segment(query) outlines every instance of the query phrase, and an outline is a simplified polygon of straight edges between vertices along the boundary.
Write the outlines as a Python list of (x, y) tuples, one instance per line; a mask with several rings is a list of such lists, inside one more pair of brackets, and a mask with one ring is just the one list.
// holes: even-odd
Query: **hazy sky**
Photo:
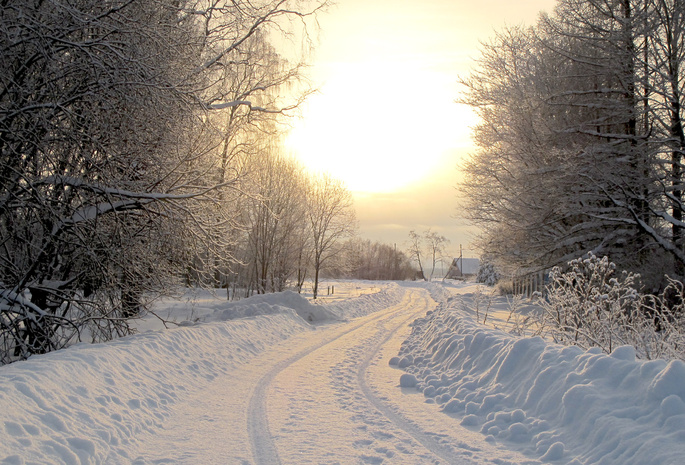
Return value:
[(504, 0), (338, 0), (338, 4), (320, 17), (321, 28), (310, 71), (313, 83), (321, 92), (310, 97), (288, 141), (290, 149), (312, 170), (328, 171), (345, 182), (354, 193), (361, 236), (403, 247), (410, 230), (421, 232), (431, 227), (451, 240), (451, 253), (456, 256), (462, 243), (466, 256), (474, 256), (467, 224), (459, 215), (454, 187), (458, 180), (457, 165), (461, 157), (472, 150), (469, 127), (476, 122), (469, 109), (455, 103), (461, 89), (457, 81), (460, 76), (466, 77), (478, 53), (479, 41), (486, 41), (504, 25), (533, 24), (540, 10), (552, 10), (555, 0), (510, 1)]

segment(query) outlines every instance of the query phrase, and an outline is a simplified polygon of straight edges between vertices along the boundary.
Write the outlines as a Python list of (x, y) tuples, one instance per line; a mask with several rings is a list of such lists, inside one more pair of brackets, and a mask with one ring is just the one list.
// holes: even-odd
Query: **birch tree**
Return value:
[(418, 267), (421, 279), (427, 280), (426, 279), (422, 264), (423, 250), (423, 237), (414, 231), (412, 229), (409, 233), (409, 237), (407, 245), (407, 252), (411, 260), (416, 262)]
[(254, 173), (248, 178), (257, 188), (242, 207), (247, 236), (247, 255), (252, 285), (258, 293), (275, 292), (284, 290), (288, 280), (296, 274), (298, 258), (305, 243), (303, 239), (301, 225), (306, 222), (306, 193), (302, 167), (295, 161), (280, 154), (275, 147), (266, 150), (253, 165)]
[(431, 259), (431, 271), (429, 281), (433, 278), (435, 272), (436, 264), (444, 258), (446, 253), (445, 248), (450, 242), (447, 238), (430, 229), (425, 232), (425, 238), (427, 246)]

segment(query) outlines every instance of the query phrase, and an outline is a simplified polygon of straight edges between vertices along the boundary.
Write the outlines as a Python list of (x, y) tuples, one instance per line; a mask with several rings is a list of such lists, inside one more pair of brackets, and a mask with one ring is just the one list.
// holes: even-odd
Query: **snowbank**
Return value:
[(124, 338), (104, 344), (88, 345), (84, 344), (3, 367), (0, 371), (0, 411), (2, 415), (3, 439), (0, 443), (0, 463), (17, 464), (37, 462), (54, 464), (129, 463), (136, 458), (129, 455), (141, 433), (155, 431), (169, 415), (173, 404), (180, 401), (192, 390), (201, 389), (218, 376), (247, 361), (270, 346), (310, 327), (303, 321), (281, 313), (256, 318), (149, 333)]
[(178, 298), (168, 298), (157, 301), (152, 309), (157, 318), (151, 314), (139, 320), (133, 320), (132, 325), (140, 332), (152, 331), (164, 329), (164, 325), (160, 319), (166, 320), (170, 325), (189, 326), (200, 323), (208, 322), (225, 321), (253, 316), (282, 313), (295, 314), (307, 322), (314, 323), (360, 317), (398, 303), (404, 294), (404, 290), (394, 282), (377, 282), (344, 281), (334, 282), (336, 289), (335, 296), (324, 296), (313, 303), (300, 294), (291, 291), (253, 296), (248, 299), (227, 302), (225, 289), (218, 289), (213, 292), (199, 289), (188, 289), (186, 293)]
[(223, 321), (251, 316), (284, 313), (294, 314), (306, 321), (312, 323), (317, 323), (335, 320), (345, 320), (363, 316), (399, 303), (404, 295), (404, 290), (395, 282), (385, 282), (380, 285), (379, 291), (371, 294), (366, 294), (324, 305), (314, 304), (297, 293), (289, 291), (279, 293), (259, 295), (240, 301), (225, 303), (211, 314), (204, 317), (201, 321)]
[(405, 293), (397, 283), (387, 282), (382, 284), (378, 292), (331, 303), (324, 306), (312, 303), (300, 295), (292, 291), (254, 296), (248, 299), (224, 304), (224, 308), (218, 309), (212, 314), (205, 317), (202, 321), (223, 321), (251, 316), (279, 313), (288, 313), (295, 314), (307, 322), (315, 323), (361, 317), (399, 303)]
[(445, 413), (455, 416), (463, 425), (481, 431), (491, 442), (506, 441), (509, 447), (516, 447), (546, 463), (663, 465), (681, 463), (685, 454), (685, 364), (680, 361), (636, 361), (632, 347), (621, 347), (609, 357), (596, 350), (583, 351), (576, 347), (564, 347), (548, 343), (539, 338), (518, 338), (478, 324), (465, 312), (458, 298), (453, 299), (414, 323), (412, 333), (391, 363), (407, 371), (400, 379), (401, 387), (422, 391), (428, 402), (438, 403)]
[(376, 311), (398, 304), (404, 295), (405, 291), (397, 282), (375, 282), (380, 288), (379, 292), (362, 295), (356, 298), (332, 303), (325, 306), (329, 311), (336, 315), (337, 318), (343, 320), (365, 316)]
[(403, 292), (397, 285), (385, 285), (380, 292), (341, 302), (332, 310), (312, 304), (297, 294), (290, 292), (255, 297), (232, 303), (217, 299), (195, 306), (187, 305), (185, 320), (178, 305), (173, 313), (187, 323), (180, 328), (163, 331), (151, 331), (102, 344), (82, 344), (0, 368), (0, 435), (0, 464), (44, 463), (60, 464), (136, 463), (135, 451), (139, 436), (158, 431), (176, 404), (191, 394), (207, 387), (212, 380), (233, 370), (284, 339), (312, 328), (308, 322), (347, 318), (381, 309), (401, 299)]
[(259, 295), (240, 301), (225, 304), (223, 308), (206, 317), (204, 321), (223, 321), (260, 315), (265, 315), (281, 313), (295, 315), (310, 323), (337, 319), (337, 315), (322, 306), (312, 304), (302, 296), (292, 291), (287, 291), (280, 293)]

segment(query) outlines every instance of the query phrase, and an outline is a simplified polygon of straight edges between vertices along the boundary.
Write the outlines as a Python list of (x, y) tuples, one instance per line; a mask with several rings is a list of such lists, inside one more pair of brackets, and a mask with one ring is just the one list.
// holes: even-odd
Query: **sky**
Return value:
[(309, 97), (287, 140), (288, 149), (313, 171), (325, 171), (343, 180), (354, 195), (360, 236), (404, 248), (410, 230), (422, 233), (430, 228), (450, 240), (449, 255), (458, 257), (461, 244), (465, 258), (477, 256), (479, 252), (471, 246), (475, 230), (459, 213), (456, 186), (459, 180), (458, 163), (475, 148), (469, 135), (477, 120), (469, 108), (455, 102), (462, 90), (458, 82), (460, 77), (467, 77), (479, 53), (479, 43), (490, 39), (496, 31), (507, 25), (534, 24), (540, 11), (553, 9), (556, 0), (511, 1), (507, 0), (372, 0), (338, 0), (337, 4), (318, 17), (320, 25), (308, 73), (313, 85), (320, 91)]

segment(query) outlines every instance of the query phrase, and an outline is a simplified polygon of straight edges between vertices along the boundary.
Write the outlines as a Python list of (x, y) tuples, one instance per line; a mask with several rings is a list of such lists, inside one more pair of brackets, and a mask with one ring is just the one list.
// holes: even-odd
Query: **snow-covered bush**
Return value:
[(685, 358), (683, 309), (685, 300), (682, 283), (669, 279), (669, 285), (660, 296), (643, 295), (636, 288), (640, 275), (624, 272), (616, 277), (616, 266), (605, 257), (600, 258), (590, 253), (586, 258), (577, 259), (568, 263), (570, 269), (563, 271), (557, 267), (552, 270), (545, 299), (540, 299), (543, 309), (538, 329), (539, 333), (550, 337), (556, 342), (568, 345), (577, 345), (583, 348), (598, 347), (609, 354), (618, 347), (625, 345), (634, 346), (640, 358)]
[(635, 346), (642, 349), (645, 358), (652, 359), (660, 358), (685, 360), (685, 288), (682, 282), (667, 277), (668, 285), (659, 296), (644, 295), (642, 299), (643, 318), (639, 321), (640, 325), (633, 325), (634, 332)]
[(504, 279), (500, 278), (496, 285), (496, 293), (501, 296), (507, 296), (515, 294), (514, 289), (514, 284), (512, 278)]
[(495, 285), (499, 281), (501, 277), (494, 264), (489, 261), (484, 259), (481, 264), (476, 277), (476, 282), (485, 284), (491, 286)]
[(543, 311), (542, 327), (556, 342), (584, 347), (599, 346), (608, 354), (616, 347), (627, 343), (623, 335), (640, 310), (640, 297), (634, 286), (638, 276), (625, 272), (619, 277), (614, 277), (615, 265), (609, 261), (607, 257), (599, 258), (591, 254), (586, 258), (569, 261), (570, 270), (563, 272), (557, 267), (550, 272), (550, 283), (547, 288), (547, 299), (542, 301)]
[(112, 300), (112, 294), (97, 292), (88, 298), (78, 295), (69, 302), (62, 302), (59, 306), (37, 305), (36, 300), (41, 301), (27, 291), (19, 294), (7, 289), (0, 289), (0, 366), (19, 360), (26, 359), (35, 354), (42, 354), (64, 348), (76, 342), (100, 342), (131, 334), (132, 331), (129, 318), (122, 318), (119, 309)]

